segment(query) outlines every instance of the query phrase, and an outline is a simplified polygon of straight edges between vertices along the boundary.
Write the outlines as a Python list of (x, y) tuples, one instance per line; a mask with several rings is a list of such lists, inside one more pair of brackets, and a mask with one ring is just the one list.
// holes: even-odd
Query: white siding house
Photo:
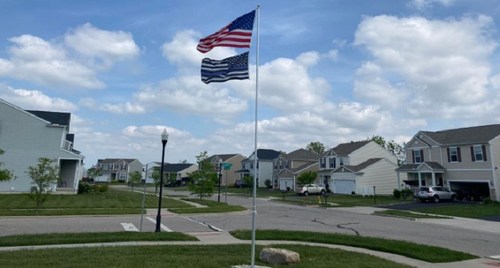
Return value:
[(8, 182), (0, 182), (0, 192), (30, 192), (32, 186), (31, 179), (26, 172), (28, 167), (37, 165), (39, 158), (44, 157), (57, 160), (60, 170), (60, 182), (52, 186), (52, 191), (67, 191), (76, 193), (83, 169), (82, 162), (84, 157), (77, 151), (73, 149), (74, 135), (69, 133), (70, 121), (70, 113), (63, 113), (39, 111), (30, 111), (24, 110), (12, 104), (0, 99), (0, 148), (5, 152), (1, 157), (0, 161), (4, 163), (3, 167), (13, 172), (16, 178)]

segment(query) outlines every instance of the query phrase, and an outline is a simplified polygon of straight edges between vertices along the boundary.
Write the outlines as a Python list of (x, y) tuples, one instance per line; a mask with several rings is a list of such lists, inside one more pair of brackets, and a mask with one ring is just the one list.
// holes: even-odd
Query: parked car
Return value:
[(310, 194), (319, 194), (324, 195), (326, 192), (325, 188), (321, 186), (319, 186), (315, 184), (308, 184), (299, 188), (298, 194), (302, 195), (307, 196)]
[(458, 195), (454, 192), (449, 190), (448, 188), (439, 186), (423, 186), (425, 187), (420, 187), (418, 192), (417, 193), (417, 197), (420, 201), (424, 202), (425, 201), (432, 201), (436, 203), (440, 202), (441, 200), (445, 200), (456, 201)]

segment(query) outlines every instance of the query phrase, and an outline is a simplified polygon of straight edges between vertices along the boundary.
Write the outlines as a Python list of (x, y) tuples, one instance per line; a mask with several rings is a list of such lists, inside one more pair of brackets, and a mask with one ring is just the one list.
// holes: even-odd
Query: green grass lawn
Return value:
[[(141, 211), (143, 195), (140, 193), (132, 192), (130, 187), (125, 190), (117, 190), (110, 186), (108, 192), (97, 192), (73, 195), (64, 195), (50, 194), (40, 210), (38, 215), (98, 215), (121, 214), (140, 214)], [(30, 199), (29, 194), (0, 194), (0, 216), (27, 216), (36, 215), (34, 201)], [(192, 206), (179, 200), (169, 198), (164, 196), (162, 207), (167, 208), (187, 208)], [(151, 195), (145, 195), (145, 208), (156, 208), (158, 204), (158, 197)]]
[(191, 202), (196, 202), (207, 207), (198, 207), (176, 208), (168, 209), (175, 213), (181, 214), (202, 213), (223, 213), (228, 212), (243, 211), (247, 209), (243, 207), (236, 205), (229, 205), (225, 203), (221, 202), (220, 203), (216, 201), (203, 199), (195, 199), (189, 198), (191, 199), (182, 199)]
[(426, 213), (442, 215), (459, 217), (474, 218), (483, 218), (491, 216), (500, 216), (500, 203), (493, 203), (491, 204), (458, 204), (451, 206), (440, 206), (423, 208), (419, 209), (415, 209), (415, 211)]
[[(452, 262), (477, 258), (477, 257), (470, 254), (433, 246), (424, 245), (403, 241), (368, 237), (331, 233), (323, 233), (277, 230), (257, 230), (256, 235), (256, 240), (276, 240), (299, 241), (343, 245), (371, 249), (373, 250), (392, 253), (423, 261), (435, 263)], [(251, 231), (247, 230), (237, 230), (230, 233), (237, 238), (251, 240)]]
[(118, 242), (129, 241), (198, 241), (198, 239), (192, 236), (176, 232), (161, 232), (157, 233), (151, 232), (117, 232), (91, 233), (60, 233), (38, 234), (4, 236), (2, 236), (0, 240), (0, 247), (13, 246), (45, 245), (58, 244), (70, 244), (93, 243)]
[[(33, 250), (8, 252), (0, 252), (1, 266), (6, 267), (138, 267), (184, 267), (217, 268), (250, 263), (251, 249), (250, 245), (245, 245), (241, 245), (179, 246), (150, 246), (128, 247), (106, 247), (59, 249)], [(292, 265), (276, 265), (272, 267), (293, 267), (297, 268), (308, 267), (322, 268), (331, 267), (410, 267), (366, 254), (345, 251), (321, 247), (294, 245), (270, 245), (274, 247), (284, 248), (300, 253), (301, 263)], [(259, 253), (264, 247), (256, 245), (256, 265), (266, 265), (259, 258)]]

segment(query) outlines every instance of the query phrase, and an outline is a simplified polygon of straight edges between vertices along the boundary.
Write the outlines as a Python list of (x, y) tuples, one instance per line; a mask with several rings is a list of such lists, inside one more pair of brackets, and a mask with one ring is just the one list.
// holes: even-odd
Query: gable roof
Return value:
[(38, 117), (50, 122), (50, 123), (69, 127), (71, 114), (69, 113), (57, 112), (41, 111), (29, 110), (25, 110), (28, 112)]
[(482, 143), (486, 143), (498, 136), (500, 136), (500, 124), (496, 124), (494, 125), (488, 125), (462, 128), (445, 130), (439, 131), (422, 131), (420, 132), (442, 145), (454, 145), (465, 144)]
[(164, 172), (178, 172), (186, 169), (190, 167), (195, 164), (188, 163), (184, 163), (172, 164), (165, 163), (167, 164), (164, 164)]
[(130, 163), (138, 159), (116, 159), (114, 158), (110, 159), (106, 158), (108, 159), (98, 159), (98, 163), (105, 164), (115, 163), (118, 162), (122, 161), (125, 162)]
[(343, 143), (338, 145), (330, 150), (328, 151), (333, 151), (335, 154), (340, 155), (348, 155), (372, 141), (366, 140), (368, 141), (361, 141), (355, 142), (351, 141), (350, 143)]
[(284, 158), (290, 160), (317, 160), (321, 157), (318, 154), (312, 151), (304, 149), (301, 148), (301, 149), (296, 150), (286, 154)]
[(259, 160), (273, 160), (277, 158), (282, 152), (270, 149), (258, 149), (257, 151), (257, 155)]
[(384, 158), (371, 158), (367, 160), (366, 161), (355, 166), (351, 165), (346, 165), (340, 166), (332, 172), (335, 172), (343, 168), (347, 169), (352, 172), (358, 172), (374, 164), (383, 159)]

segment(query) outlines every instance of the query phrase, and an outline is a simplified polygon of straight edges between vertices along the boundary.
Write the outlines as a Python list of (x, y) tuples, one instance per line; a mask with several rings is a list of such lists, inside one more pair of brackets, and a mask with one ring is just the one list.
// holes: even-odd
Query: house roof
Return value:
[(279, 173), (281, 173), (285, 171), (288, 171), (292, 173), (293, 174), (295, 174), (307, 168), (312, 166), (317, 165), (319, 166), (319, 163), (316, 161), (310, 161), (308, 162), (303, 164), (298, 167), (294, 168), (286, 168), (280, 171)]
[(429, 167), (433, 170), (437, 171), (441, 170), (445, 170), (445, 168), (441, 165), (439, 163), (435, 162), (426, 161), (426, 162), (414, 164), (406, 164), (396, 169), (396, 171), (401, 172), (416, 172), (420, 170), (423, 165), (427, 165)]
[(353, 172), (358, 172), (372, 165), (381, 160), (383, 159), (381, 158), (370, 158), (364, 162), (357, 165), (356, 166), (350, 165), (339, 166), (338, 168), (334, 170), (334, 172), (342, 168), (343, 167)]
[(28, 112), (53, 124), (56, 124), (70, 127), (70, 119), (71, 115), (70, 113), (58, 112), (41, 111), (29, 110), (25, 110)]
[(498, 136), (500, 136), (500, 124), (496, 124), (494, 125), (488, 125), (472, 127), (453, 129), (438, 131), (421, 131), (421, 132), (440, 144), (445, 145), (471, 144), (478, 143), (486, 143)]
[(258, 149), (257, 152), (258, 159), (263, 160), (272, 160), (278, 158), (278, 156), (282, 153), (280, 152), (275, 150), (269, 149)]
[(166, 163), (164, 166), (164, 172), (177, 172), (182, 171), (190, 167), (195, 164), (187, 163), (170, 164)]
[(368, 141), (361, 141), (355, 142), (351, 141), (350, 143), (343, 143), (338, 145), (330, 150), (328, 151), (333, 151), (335, 154), (340, 155), (348, 155), (372, 141), (366, 140)]
[(216, 154), (218, 155), (213, 155), (207, 159), (208, 161), (213, 162), (219, 159), (223, 160), (221, 161), (226, 161), (231, 158), (238, 155), (239, 154)]
[(118, 161), (123, 161), (129, 163), (133, 162), (134, 161), (138, 159), (116, 159), (112, 158), (110, 159), (106, 158), (108, 159), (98, 159), (98, 163), (106, 164), (120, 162)]
[(292, 160), (310, 160), (317, 161), (320, 157), (318, 154), (312, 151), (304, 149), (299, 149), (286, 154), (285, 159)]

